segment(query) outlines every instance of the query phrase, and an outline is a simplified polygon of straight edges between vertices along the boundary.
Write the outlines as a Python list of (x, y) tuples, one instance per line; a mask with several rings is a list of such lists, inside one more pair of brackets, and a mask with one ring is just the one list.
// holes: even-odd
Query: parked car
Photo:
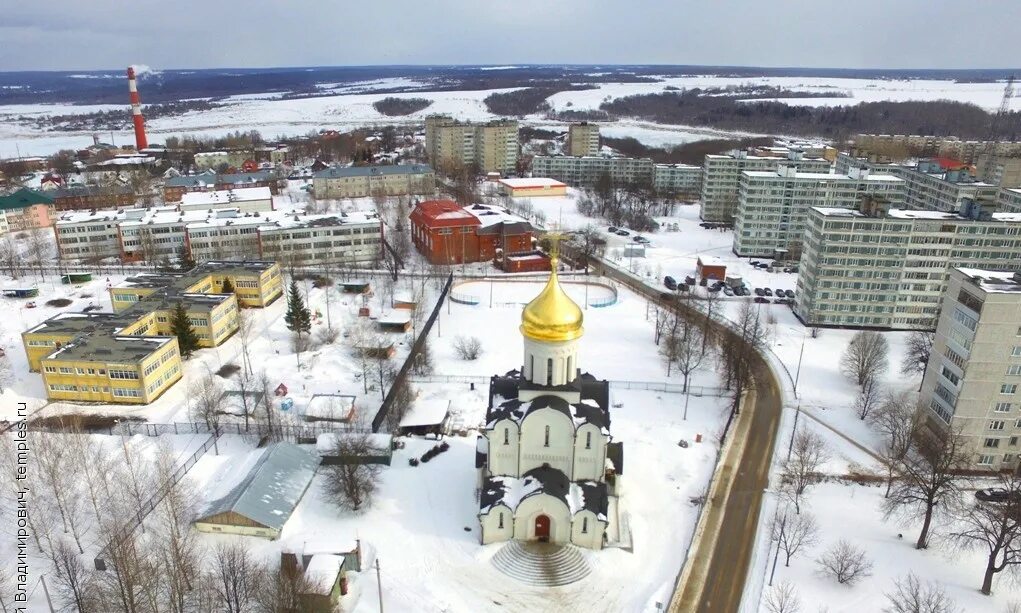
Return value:
[(763, 295), (768, 297), (772, 297), (773, 293), (771, 289), (767, 287), (768, 288), (763, 288)]
[(688, 292), (689, 290), (689, 286), (685, 284), (681, 284), (677, 286), (677, 290), (680, 292)]
[(764, 296), (764, 292), (762, 288), (755, 288), (754, 291), (755, 295), (759, 297)]
[(699, 285), (704, 287), (707, 286), (707, 282), (708, 280), (704, 277), (699, 280)]
[(708, 287), (708, 291), (712, 293), (714, 293), (719, 292), (721, 288), (718, 286), (713, 285), (715, 286), (712, 286)]
[(784, 297), (786, 295), (785, 292), (787, 291), (781, 288), (776, 288), (774, 291), (776, 296), (780, 297)]
[(609, 226), (607, 230), (608, 230), (608, 232), (616, 234), (618, 230), (618, 228), (614, 226)]
[(730, 287), (724, 286), (722, 289), (723, 293), (727, 296), (734, 296), (734, 291)]
[(790, 299), (794, 299), (795, 298), (795, 294), (794, 290), (793, 290), (788, 289), (784, 291), (784, 295), (788, 298)]
[(749, 262), (751, 266), (758, 268), (760, 263), (757, 261), (751, 261)]
[(673, 290), (677, 290), (677, 283), (675, 279), (671, 276), (665, 276), (664, 279), (664, 284), (668, 289)]
[(635, 236), (632, 240), (641, 244), (648, 244), (652, 241), (643, 236)]
[(630, 232), (626, 230), (622, 229), (618, 229), (616, 232), (617, 235), (622, 236), (630, 236)]
[(694, 277), (690, 275), (689, 275), (685, 277), (685, 284), (690, 285), (695, 285), (696, 281)]
[(976, 491), (975, 496), (977, 500), (984, 502), (998, 503), (1009, 502), (1012, 496), (1017, 496), (1006, 489), (997, 487), (995, 488), (989, 488)]
[(769, 302), (770, 301), (766, 298), (762, 297), (757, 297), (753, 299), (755, 303), (764, 304), (768, 304)]

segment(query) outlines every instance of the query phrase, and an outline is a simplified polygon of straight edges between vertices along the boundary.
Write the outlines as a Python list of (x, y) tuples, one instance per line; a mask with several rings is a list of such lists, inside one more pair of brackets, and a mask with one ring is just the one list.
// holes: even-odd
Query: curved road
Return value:
[[(670, 611), (708, 613), (738, 613), (755, 543), (759, 516), (781, 418), (783, 405), (781, 385), (764, 357), (749, 347), (747, 351), (756, 353), (753, 365), (753, 389), (740, 417), (732, 425), (731, 438), (742, 432), (746, 433), (744, 439), (732, 441), (718, 468), (719, 489), (707, 503), (705, 524), (714, 526), (693, 543), (687, 564), (691, 567), (688, 581), (678, 585), (671, 601)], [(638, 282), (611, 266), (599, 265), (600, 273), (617, 280), (654, 302), (663, 305), (660, 290)], [(735, 335), (733, 331), (722, 323), (713, 321), (712, 326), (721, 334)], [(691, 311), (688, 315), (702, 317), (701, 313)]]

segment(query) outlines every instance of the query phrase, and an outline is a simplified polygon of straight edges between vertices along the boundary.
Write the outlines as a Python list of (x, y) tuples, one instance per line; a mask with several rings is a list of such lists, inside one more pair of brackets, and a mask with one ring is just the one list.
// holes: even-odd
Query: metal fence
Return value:
[(216, 444), (218, 435), (211, 434), (207, 440), (187, 459), (177, 467), (170, 477), (162, 484), (158, 488), (154, 494), (142, 504), (128, 523), (119, 530), (110, 542), (99, 551), (94, 561), (95, 569), (99, 571), (106, 571), (106, 559), (111, 549), (115, 547), (141, 525), (144, 520), (166, 496), (174, 485), (179, 482), (207, 451)]
[[(685, 394), (684, 385), (665, 382), (645, 381), (609, 380), (611, 389), (643, 390), (674, 394)], [(427, 375), (423, 376), (409, 376), (408, 381), (416, 383), (458, 383), (484, 385), (489, 383), (491, 377), (483, 376), (461, 375)], [(718, 387), (689, 385), (687, 391), (693, 396), (713, 396), (720, 397), (730, 395), (729, 391)]]
[(306, 424), (275, 424), (271, 426), (263, 423), (250, 423), (247, 428), (240, 422), (221, 423), (215, 426), (202, 422), (146, 423), (122, 422), (108, 429), (110, 434), (128, 435), (141, 434), (153, 437), (170, 434), (215, 433), (218, 437), (227, 434), (248, 435), (298, 442), (315, 441), (319, 434), (330, 433), (372, 432), (367, 428), (344, 423), (313, 422)]
[(372, 421), (372, 431), (377, 433), (387, 417), (402, 386), (406, 384), (412, 368), (425, 343), (431, 329), (438, 317), (444, 301), (447, 297), (453, 284), (453, 274), (449, 273), (439, 297), (429, 317), (422, 326), (405, 362), (392, 383), (377, 413)]

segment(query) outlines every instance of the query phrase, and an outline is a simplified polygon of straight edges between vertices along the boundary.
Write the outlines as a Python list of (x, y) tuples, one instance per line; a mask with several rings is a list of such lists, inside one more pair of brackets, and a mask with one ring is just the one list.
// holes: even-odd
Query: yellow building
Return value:
[[(109, 403), (149, 404), (181, 377), (182, 368), (177, 340), (170, 329), (173, 312), (180, 303), (185, 309), (202, 348), (218, 346), (237, 331), (239, 300), (243, 306), (265, 307), (282, 295), (283, 287), (279, 266), (274, 262), (216, 262), (204, 264), (187, 273), (149, 274), (136, 276), (110, 291), (115, 313), (62, 313), (21, 334), (31, 371), (42, 373), (49, 399)], [(225, 281), (229, 281), (236, 291), (222, 293)]]
[(534, 178), (513, 178), (503, 179), (499, 181), (503, 193), (512, 197), (535, 197), (558, 196), (566, 196), (567, 185), (554, 179), (533, 177)]

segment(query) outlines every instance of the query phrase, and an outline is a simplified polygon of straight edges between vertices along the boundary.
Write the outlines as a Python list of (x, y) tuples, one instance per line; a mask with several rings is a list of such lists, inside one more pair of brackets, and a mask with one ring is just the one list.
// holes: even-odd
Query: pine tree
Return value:
[(189, 251), (185, 245), (182, 245), (178, 258), (179, 267), (181, 271), (188, 271), (194, 268), (196, 264)]
[(221, 293), (226, 294), (234, 293), (235, 289), (228, 277), (225, 277), (222, 286)]
[(306, 306), (298, 288), (297, 282), (292, 280), (289, 287), (288, 294), (288, 301), (287, 310), (285, 316), (285, 322), (288, 329), (297, 334), (299, 339), (303, 333), (308, 333), (311, 329), (311, 312)]
[(189, 319), (185, 308), (182, 303), (178, 303), (175, 308), (171, 320), (171, 331), (178, 339), (180, 354), (186, 358), (191, 356), (194, 351), (199, 348), (199, 339)]

